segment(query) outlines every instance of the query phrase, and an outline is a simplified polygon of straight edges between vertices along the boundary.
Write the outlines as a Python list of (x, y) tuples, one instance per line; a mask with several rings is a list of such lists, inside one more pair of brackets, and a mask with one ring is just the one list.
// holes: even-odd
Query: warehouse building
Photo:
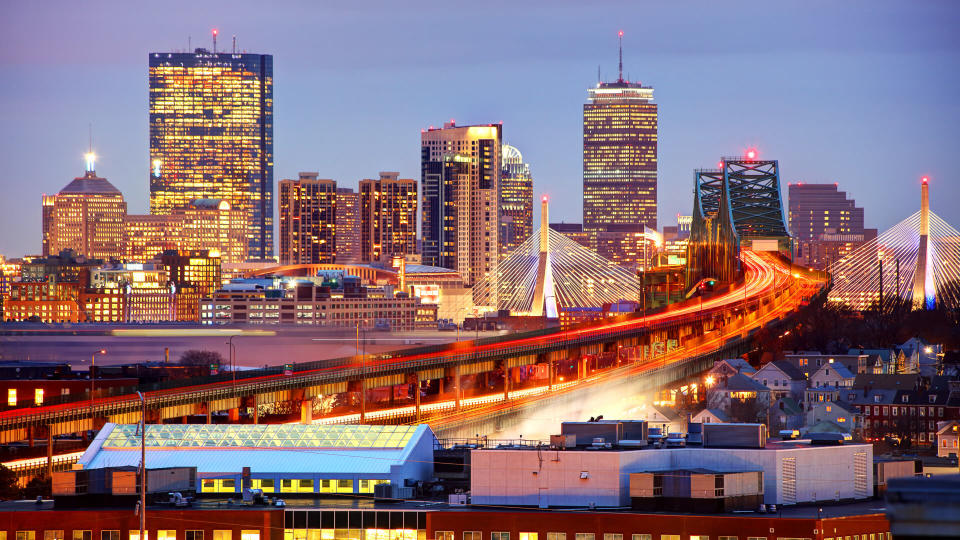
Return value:
[[(297, 494), (373, 494), (376, 485), (387, 483), (399, 487), (432, 480), (434, 436), (428, 425), (409, 426), (353, 425), (162, 425), (147, 424), (145, 440), (147, 468), (195, 467), (199, 493), (241, 493), (247, 475), (250, 487), (268, 493)], [(85, 470), (139, 466), (141, 442), (137, 424), (106, 424), (79, 461), (79, 466)]]

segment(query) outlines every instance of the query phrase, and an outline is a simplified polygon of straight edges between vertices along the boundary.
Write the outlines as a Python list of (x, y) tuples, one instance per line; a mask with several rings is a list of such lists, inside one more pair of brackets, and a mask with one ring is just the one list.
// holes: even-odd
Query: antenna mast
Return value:
[(622, 42), (623, 32), (622, 30), (618, 32), (619, 42), (619, 66), (618, 71), (619, 75), (618, 78), (618, 82), (623, 82), (623, 77), (622, 54)]
[(235, 54), (236, 54), (236, 37), (237, 36), (233, 35), (232, 40), (232, 53)]
[(215, 27), (212, 31), (213, 41), (213, 53), (216, 54), (217, 52), (217, 42), (216, 44), (218, 31)]

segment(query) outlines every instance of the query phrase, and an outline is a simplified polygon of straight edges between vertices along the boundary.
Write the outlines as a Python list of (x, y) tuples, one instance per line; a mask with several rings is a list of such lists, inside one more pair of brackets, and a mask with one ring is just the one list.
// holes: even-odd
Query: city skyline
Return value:
[[(399, 170), (402, 176), (415, 177), (417, 131), (450, 116), (460, 125), (504, 121), (504, 142), (520, 147), (537, 174), (536, 195), (553, 194), (555, 220), (580, 221), (580, 169), (580, 110), (583, 88), (594, 84), (598, 63), (604, 80), (616, 73), (616, 30), (624, 30), (624, 75), (656, 87), (661, 116), (659, 215), (689, 214), (690, 170), (713, 165), (702, 161), (703, 155), (727, 155), (751, 146), (782, 161), (785, 181), (837, 182), (866, 209), (867, 226), (883, 228), (904, 217), (898, 206), (927, 174), (944, 201), (956, 200), (958, 187), (948, 174), (952, 125), (960, 112), (948, 97), (958, 48), (949, 30), (958, 13), (944, 4), (904, 7), (885, 4), (866, 14), (849, 5), (835, 10), (834, 22), (784, 6), (750, 14), (754, 18), (792, 17), (793, 25), (771, 50), (752, 46), (752, 40), (730, 39), (719, 49), (702, 36), (681, 44), (665, 37), (679, 24), (703, 28), (737, 15), (735, 10), (689, 14), (661, 7), (647, 11), (664, 23), (654, 28), (627, 9), (584, 22), (571, 4), (547, 11), (521, 6), (494, 48), (515, 53), (501, 62), (472, 62), (461, 68), (502, 83), (503, 88), (484, 96), (446, 91), (454, 82), (436, 79), (436, 92), (422, 92), (433, 64), (416, 57), (430, 42), (407, 31), (396, 51), (375, 31), (399, 16), (388, 9), (373, 13), (328, 9), (347, 23), (324, 41), (324, 49), (339, 52), (313, 64), (317, 51), (293, 30), (312, 18), (295, 21), (298, 9), (277, 10), (270, 21), (284, 21), (291, 32), (266, 33), (237, 17), (202, 8), (188, 20), (177, 19), (182, 10), (159, 16), (148, 34), (140, 22), (120, 26), (110, 39), (88, 39), (90, 31), (108, 23), (65, 6), (55, 18), (26, 5), (12, 10), (3, 44), (16, 58), (7, 61), (11, 81), (1, 89), (8, 119), (5, 160), (13, 168), (0, 209), (0, 226), (24, 232), (0, 238), (0, 251), (9, 257), (40, 252), (40, 208), (17, 201), (34, 201), (42, 192), (54, 193), (76, 168), (87, 142), (87, 124), (92, 123), (100, 173), (111, 179), (129, 202), (131, 213), (146, 213), (147, 99), (143, 53), (187, 47), (186, 36), (192, 35), (192, 47), (210, 47), (209, 28), (219, 27), (223, 45), (236, 33), (240, 48), (276, 57), (277, 104), (275, 182), (303, 170), (316, 170), (346, 186), (370, 170)], [(702, 80), (745, 64), (765, 83), (729, 84), (703, 92)], [(36, 48), (29, 43), (25, 16), (44, 21), (52, 49)], [(387, 95), (363, 87), (375, 77), (396, 76), (405, 71)], [(389, 126), (364, 145), (354, 143), (371, 123), (387, 117)], [(555, 21), (550, 30), (521, 31), (542, 16)], [(831, 33), (856, 18), (860, 24), (852, 36), (838, 37)], [(73, 84), (69, 93), (50, 79), (55, 75), (96, 85)], [(323, 117), (339, 127), (321, 134), (309, 126)], [(363, 111), (335, 105), (374, 99), (378, 101)], [(958, 209), (934, 202), (934, 208), (952, 222)], [(306, 96), (296, 89), (320, 82), (319, 94)], [(459, 20), (466, 15), (437, 11), (436, 20)], [(882, 116), (890, 128), (878, 134), (871, 120)], [(80, 17), (84, 40), (67, 21)], [(113, 26), (134, 16), (120, 8)], [(400, 14), (402, 23), (416, 26), (415, 17)], [(467, 39), (478, 41), (482, 34), (470, 30)], [(769, 30), (757, 29), (758, 37), (773, 37)], [(910, 155), (910, 160), (888, 159), (892, 155)], [(358, 46), (330, 48), (339, 42)], [(879, 177), (885, 189), (873, 189)], [(524, 73), (517, 88), (515, 73)], [(449, 60), (444, 52), (435, 61)]]

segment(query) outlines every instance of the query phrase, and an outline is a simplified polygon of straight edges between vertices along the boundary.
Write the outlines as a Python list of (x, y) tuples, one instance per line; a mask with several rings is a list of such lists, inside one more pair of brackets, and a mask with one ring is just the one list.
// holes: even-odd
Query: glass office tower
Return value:
[(151, 214), (166, 214), (197, 199), (221, 199), (248, 213), (248, 258), (265, 259), (273, 256), (273, 146), (272, 55), (211, 53), (204, 49), (197, 49), (192, 53), (150, 53), (149, 63), (150, 168)]

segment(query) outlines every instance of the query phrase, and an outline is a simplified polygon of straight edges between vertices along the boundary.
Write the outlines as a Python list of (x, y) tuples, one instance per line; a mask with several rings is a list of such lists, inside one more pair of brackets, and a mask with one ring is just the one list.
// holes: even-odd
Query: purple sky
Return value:
[(275, 165), (276, 181), (310, 169), (350, 187), (384, 169), (419, 180), (419, 130), (454, 118), (460, 124), (503, 121), (505, 141), (519, 148), (532, 167), (536, 192), (552, 195), (552, 220), (581, 221), (581, 106), (600, 66), (605, 79), (616, 78), (616, 30), (624, 30), (624, 71), (654, 88), (660, 108), (659, 226), (675, 222), (673, 215), (692, 211), (692, 170), (755, 145), (764, 157), (780, 159), (783, 182), (836, 182), (866, 208), (867, 225), (885, 229), (919, 208), (919, 177), (930, 175), (933, 211), (960, 227), (960, 182), (955, 174), (960, 122), (960, 4), (953, 2), (873, 2), (490, 2), (382, 2), (355, 9), (352, 3), (288, 2), (16, 2), (5, 5), (0, 23), (0, 131), (4, 172), (0, 197), (0, 253), (11, 256), (40, 252), (40, 195), (54, 193), (82, 172), (88, 125), (92, 121), (98, 172), (124, 192), (131, 213), (148, 212), (147, 53), (170, 50), (210, 45), (209, 29), (219, 28), (221, 49), (236, 35), (241, 49), (274, 55)]

